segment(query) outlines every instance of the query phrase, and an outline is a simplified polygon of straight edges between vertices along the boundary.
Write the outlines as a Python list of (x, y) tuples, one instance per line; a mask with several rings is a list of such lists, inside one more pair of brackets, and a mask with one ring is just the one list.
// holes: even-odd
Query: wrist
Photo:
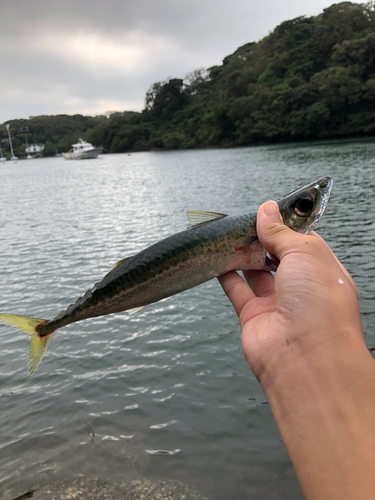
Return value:
[(355, 365), (355, 358), (372, 360), (364, 341), (361, 325), (352, 325), (348, 327), (342, 327), (338, 330), (328, 326), (325, 330), (313, 331), (304, 331), (302, 326), (295, 338), (291, 333), (287, 339), (282, 340), (269, 351), (266, 358), (258, 364), (256, 376), (267, 394), (270, 390), (291, 389), (290, 381), (294, 380), (302, 384), (308, 381), (319, 381), (320, 377), (326, 377), (331, 373), (338, 373), (348, 365)]
[(365, 364), (375, 370), (375, 364), (364, 342), (362, 334), (347, 331), (340, 335), (332, 336), (325, 342), (316, 345), (306, 337), (285, 345), (278, 353), (271, 357), (259, 380), (270, 402), (274, 406), (273, 410), (279, 412), (279, 418), (287, 416), (289, 412), (303, 410), (314, 407), (318, 404), (329, 404), (337, 395), (338, 399), (350, 390), (354, 389), (353, 379)]
[[(344, 337), (345, 342), (320, 346), (298, 359), (289, 356), (289, 365), (280, 371), (278, 376), (264, 373), (264, 388), (281, 434), (290, 455), (306, 498), (321, 499), (372, 498), (365, 495), (353, 496), (353, 492), (358, 493), (359, 484), (368, 484), (368, 478), (373, 477), (372, 468), (375, 457), (375, 400), (373, 396), (375, 384), (375, 363), (360, 336)], [(283, 362), (287, 362), (287, 356), (283, 355)], [(321, 486), (326, 493), (318, 491)]]

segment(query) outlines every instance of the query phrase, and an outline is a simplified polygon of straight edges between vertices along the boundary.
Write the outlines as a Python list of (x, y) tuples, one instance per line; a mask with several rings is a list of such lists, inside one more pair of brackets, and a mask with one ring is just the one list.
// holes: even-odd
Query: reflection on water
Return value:
[[(237, 319), (216, 280), (146, 308), (135, 315), (117, 314), (78, 323), (57, 332), (36, 374), (27, 377), (28, 335), (2, 325), (0, 329), (0, 486), (1, 498), (11, 498), (51, 479), (81, 474), (117, 484), (140, 479), (182, 481), (212, 499), (244, 498), (261, 499), (302, 499), (302, 495), (264, 395), (243, 358)], [(1, 311), (50, 318), (70, 304), (112, 268), (114, 263), (167, 235), (186, 227), (186, 211), (198, 209), (232, 213), (255, 209), (266, 199), (279, 197), (304, 184), (327, 174), (336, 179), (328, 210), (318, 229), (352, 274), (358, 286), (367, 346), (375, 348), (375, 268), (373, 195), (375, 184), (375, 145), (371, 140), (216, 150), (110, 155), (88, 162), (64, 162), (61, 158), (43, 159), (2, 166), (0, 172), (1, 239), (0, 243)]]

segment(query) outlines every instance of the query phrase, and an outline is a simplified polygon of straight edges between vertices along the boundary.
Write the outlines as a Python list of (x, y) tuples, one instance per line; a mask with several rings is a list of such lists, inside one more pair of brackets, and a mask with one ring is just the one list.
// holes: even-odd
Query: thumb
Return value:
[(285, 225), (280, 214), (278, 204), (274, 201), (268, 201), (259, 208), (257, 216), (257, 232), (260, 242), (269, 253), (275, 255), (280, 261), (284, 255), (297, 246), (300, 242), (301, 235), (297, 233)]

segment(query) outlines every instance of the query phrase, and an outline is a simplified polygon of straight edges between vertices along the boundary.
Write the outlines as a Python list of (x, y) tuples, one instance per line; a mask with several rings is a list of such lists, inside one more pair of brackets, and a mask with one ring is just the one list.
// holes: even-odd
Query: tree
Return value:
[(352, 40), (345, 40), (340, 44), (335, 45), (333, 49), (332, 60), (333, 64), (352, 68), (352, 72), (358, 77), (366, 79), (375, 72), (375, 33), (371, 32), (365, 37)]
[(190, 95), (194, 95), (198, 94), (208, 87), (210, 79), (209, 73), (207, 69), (203, 68), (199, 68), (189, 73), (185, 76), (186, 86), (186, 90)]
[(146, 110), (151, 116), (166, 120), (171, 119), (174, 113), (184, 106), (187, 102), (187, 95), (184, 90), (183, 80), (175, 78), (174, 79), (170, 79), (166, 82), (158, 82), (153, 85), (146, 94)]

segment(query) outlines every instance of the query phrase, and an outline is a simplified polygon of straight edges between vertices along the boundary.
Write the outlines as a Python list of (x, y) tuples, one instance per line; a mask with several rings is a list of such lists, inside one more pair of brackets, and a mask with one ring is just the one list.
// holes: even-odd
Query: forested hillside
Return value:
[[(86, 137), (88, 133), (101, 123), (107, 120), (105, 117), (93, 117), (78, 115), (71, 116), (65, 115), (58, 115), (56, 116), (38, 116), (27, 119), (20, 119), (7, 121), (10, 125), (10, 129), (13, 147), (16, 155), (21, 158), (26, 155), (25, 150), (27, 138), (29, 144), (33, 142), (45, 144), (44, 156), (52, 156), (56, 153), (70, 151), (72, 143), (76, 143), (79, 137)], [(10, 150), (8, 142), (8, 134), (4, 125), (0, 129), (0, 141), (2, 138), (2, 144), (3, 154), (10, 157)]]
[[(78, 134), (111, 152), (120, 152), (141, 150), (228, 146), (311, 139), (369, 135), (375, 133), (375, 3), (359, 4), (343, 2), (331, 6), (315, 17), (300, 17), (283, 23), (258, 43), (247, 43), (225, 58), (222, 65), (193, 71), (184, 80), (175, 78), (153, 84), (146, 95), (143, 113), (118, 114), (108, 118), (80, 117), (82, 129)], [(69, 139), (63, 123), (59, 134), (56, 126), (49, 134), (47, 124), (49, 119), (59, 121), (60, 117), (37, 117), (45, 123), (43, 134), (35, 129), (33, 120), (22, 120), (22, 124), (28, 124), (35, 140), (50, 141), (51, 146), (47, 151), (67, 149), (72, 141), (77, 139), (77, 130), (69, 129)], [(11, 127), (21, 126), (12, 121)]]

